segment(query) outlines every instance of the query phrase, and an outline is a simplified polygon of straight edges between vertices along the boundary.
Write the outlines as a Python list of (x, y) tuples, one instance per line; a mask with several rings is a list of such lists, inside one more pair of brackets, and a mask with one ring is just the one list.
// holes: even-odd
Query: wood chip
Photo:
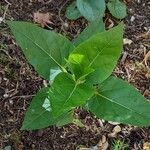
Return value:
[(127, 45), (131, 45), (133, 42), (133, 41), (127, 38), (124, 38), (123, 41), (124, 45), (129, 44)]

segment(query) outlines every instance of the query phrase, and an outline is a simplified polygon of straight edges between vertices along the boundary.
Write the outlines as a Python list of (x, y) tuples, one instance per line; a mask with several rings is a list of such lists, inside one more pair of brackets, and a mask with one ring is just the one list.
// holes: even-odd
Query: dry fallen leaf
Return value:
[(107, 149), (109, 145), (105, 136), (103, 134), (102, 138), (97, 145), (97, 146), (99, 149), (100, 150), (107, 150)]
[(147, 142), (143, 144), (143, 150), (150, 150), (150, 142)]
[(37, 12), (35, 13), (34, 14), (34, 21), (39, 24), (42, 26), (40, 27), (49, 26), (46, 24), (51, 23), (50, 21), (50, 17), (49, 13), (43, 13)]
[(141, 37), (147, 39), (149, 39), (150, 37), (150, 29), (148, 32), (141, 34), (140, 38)]
[(148, 66), (148, 60), (150, 60), (150, 51), (147, 51), (149, 52), (145, 55), (144, 60), (145, 65)]
[(118, 125), (113, 128), (113, 132), (109, 134), (109, 137), (116, 137), (117, 136), (117, 132), (118, 134), (121, 130), (121, 127)]
[(118, 125), (113, 128), (113, 132), (118, 133), (121, 131), (121, 127)]
[(150, 69), (146, 74), (145, 76), (148, 78), (150, 78)]

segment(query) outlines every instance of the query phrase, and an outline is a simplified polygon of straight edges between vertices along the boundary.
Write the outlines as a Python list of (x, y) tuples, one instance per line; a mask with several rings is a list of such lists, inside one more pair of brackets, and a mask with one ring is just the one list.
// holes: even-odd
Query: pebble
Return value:
[(0, 23), (2, 23), (3, 19), (4, 18), (0, 17)]
[(123, 40), (124, 45), (129, 44), (127, 45), (131, 45), (132, 42), (133, 44), (133, 41), (129, 39), (125, 38)]
[(141, 2), (141, 0), (137, 0), (137, 3), (140, 4)]
[(4, 94), (3, 97), (6, 98), (10, 96), (8, 94)]
[(132, 23), (135, 19), (135, 17), (133, 15), (130, 20)]

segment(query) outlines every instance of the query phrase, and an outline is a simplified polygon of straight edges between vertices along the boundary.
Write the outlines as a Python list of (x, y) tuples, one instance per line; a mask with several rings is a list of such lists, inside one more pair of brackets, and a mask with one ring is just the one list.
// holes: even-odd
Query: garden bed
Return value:
[[(74, 125), (68, 125), (61, 128), (51, 127), (45, 129), (33, 131), (20, 131), (21, 126), (26, 110), (29, 105), (32, 98), (35, 95), (39, 88), (43, 87), (46, 83), (33, 69), (28, 63), (16, 43), (7, 25), (3, 21), (0, 25), (0, 99), (0, 148), (4, 148), (6, 146), (11, 146), (12, 149), (17, 150), (28, 150), (32, 149), (39, 150), (74, 150), (81, 147), (91, 148), (97, 145), (104, 149), (108, 144), (108, 149), (112, 149), (114, 142), (120, 140), (127, 144), (127, 149), (133, 149), (138, 150), (143, 149), (143, 145), (149, 145), (145, 142), (150, 142), (150, 128), (141, 128), (119, 124), (117, 124), (97, 119), (92, 115), (85, 111), (78, 109), (76, 112), (81, 121), (86, 126), (82, 128)], [(128, 9), (128, 15), (124, 20), (125, 26), (124, 45), (124, 49), (118, 65), (114, 71), (114, 74), (128, 81), (136, 87), (146, 98), (150, 99), (150, 63), (143, 60), (150, 49), (149, 20), (149, 11), (150, 3), (146, 0), (142, 1), (138, 0), (128, 1), (130, 0), (124, 2), (126, 2)], [(87, 24), (87, 21), (83, 18), (73, 21), (68, 20), (64, 15), (64, 12), (67, 5), (65, 0), (46, 1), (42, 0), (28, 0), (24, 1), (16, 0), (9, 0), (9, 2), (3, 0), (0, 4), (0, 17), (4, 15), (5, 19), (10, 20), (29, 21), (34, 23), (33, 14), (39, 11), (43, 13), (50, 13), (50, 20), (49, 27), (67, 36), (71, 39), (75, 38), (83, 30)], [(116, 24), (119, 21), (115, 19), (107, 12), (104, 19), (107, 28)], [(50, 28), (44, 27), (48, 29)]]

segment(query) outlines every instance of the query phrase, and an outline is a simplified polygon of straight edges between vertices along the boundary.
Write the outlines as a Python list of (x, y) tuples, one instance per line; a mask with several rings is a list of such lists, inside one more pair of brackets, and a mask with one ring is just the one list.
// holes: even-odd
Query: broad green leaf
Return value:
[(66, 17), (71, 20), (75, 20), (81, 17), (82, 16), (77, 7), (76, 1), (73, 1), (67, 8), (66, 12), (65, 13)]
[(68, 114), (60, 117), (59, 118), (58, 122), (56, 124), (57, 127), (63, 126), (67, 124), (73, 123), (74, 119), (73, 112), (71, 111), (72, 112), (68, 112)]
[(93, 36), (75, 48), (75, 50), (70, 54), (69, 59), (70, 64), (72, 67), (75, 75), (77, 79), (87, 74), (87, 70), (93, 69), (94, 71), (87, 76), (87, 80), (95, 84), (100, 83), (110, 76), (113, 70), (116, 65), (122, 49), (123, 45), (123, 28), (122, 24), (119, 25), (105, 32), (100, 33)]
[(99, 19), (90, 23), (89, 24), (83, 31), (84, 32), (81, 32), (77, 38), (77, 39), (74, 40), (74, 45), (77, 46), (88, 39), (92, 36), (98, 33), (105, 31), (105, 26), (102, 19), (100, 21)]
[(109, 121), (121, 122), (121, 123), (134, 125), (139, 126), (150, 126), (150, 102), (145, 99), (135, 88), (124, 81), (115, 77), (109, 77), (108, 79), (103, 82), (99, 88), (98, 94), (96, 95), (89, 101), (88, 106), (89, 110), (93, 113), (98, 117)]
[(58, 118), (54, 117), (51, 107), (51, 104), (48, 98), (48, 94), (49, 88), (42, 88), (33, 99), (26, 113), (23, 124), (22, 129), (23, 130), (30, 130), (39, 129), (47, 127), (51, 125), (57, 124), (59, 121), (59, 124), (60, 126), (62, 121), (64, 126), (65, 124), (65, 123), (69, 124), (68, 120), (67, 122), (63, 121), (63, 119), (70, 118), (72, 117), (72, 114), (69, 112), (62, 113), (60, 117)]
[(90, 99), (93, 95), (93, 88), (92, 88), (83, 80), (74, 81), (71, 75), (63, 72), (56, 76), (56, 77), (49, 91), (49, 97), (51, 104), (51, 106), (52, 110), (56, 117), (57, 116), (58, 116), (64, 112), (70, 111), (71, 110), (76, 107), (81, 106), (86, 103), (88, 99)]
[(33, 24), (25, 22), (21, 22), (13, 21), (8, 23), (18, 43), (22, 49), (27, 59), (30, 63), (40, 75), (42, 75), (45, 79), (50, 80), (52, 79), (50, 78), (54, 78), (54, 70), (56, 75), (62, 70), (66, 62), (65, 62), (64, 58), (68, 58), (69, 54), (74, 48), (73, 44), (67, 39), (61, 35), (58, 34), (52, 31), (45, 30)]
[(125, 18), (127, 14), (126, 9), (126, 5), (122, 2), (121, 2), (118, 0), (110, 0), (107, 4), (108, 9), (113, 16), (119, 19), (121, 19)]
[(104, 15), (105, 10), (106, 6), (105, 5), (105, 0), (77, 0), (77, 6), (81, 14), (89, 21), (94, 21), (103, 17)]

